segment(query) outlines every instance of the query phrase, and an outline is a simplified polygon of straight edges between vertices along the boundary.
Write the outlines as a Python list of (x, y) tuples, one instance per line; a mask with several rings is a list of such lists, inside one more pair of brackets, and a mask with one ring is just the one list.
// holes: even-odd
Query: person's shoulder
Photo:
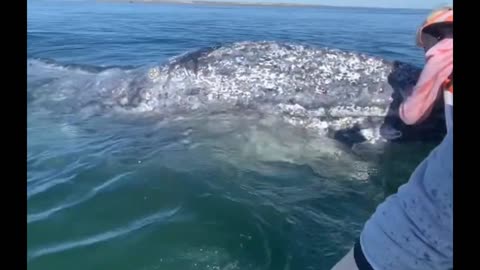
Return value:
[(453, 50), (453, 38), (445, 38), (441, 40), (436, 44), (429, 49), (426, 53), (427, 58), (429, 58), (431, 56), (433, 56), (445, 51), (449, 51)]

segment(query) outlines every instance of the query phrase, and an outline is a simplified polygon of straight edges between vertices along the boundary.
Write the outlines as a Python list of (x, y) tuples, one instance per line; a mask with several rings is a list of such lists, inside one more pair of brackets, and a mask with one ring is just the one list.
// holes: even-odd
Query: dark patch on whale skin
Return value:
[(200, 65), (199, 60), (203, 56), (207, 55), (212, 52), (221, 47), (221, 45), (216, 44), (218, 45), (207, 47), (184, 54), (178, 57), (173, 59), (169, 64), (169, 74), (175, 68), (179, 66), (183, 67), (188, 70), (192, 70), (195, 75), (197, 75), (198, 74), (199, 66)]
[(339, 141), (346, 145), (350, 147), (354, 146), (356, 144), (362, 143), (366, 141), (366, 139), (361, 133), (361, 128), (358, 126), (354, 126), (354, 127), (346, 129), (335, 131), (332, 136), (335, 140)]

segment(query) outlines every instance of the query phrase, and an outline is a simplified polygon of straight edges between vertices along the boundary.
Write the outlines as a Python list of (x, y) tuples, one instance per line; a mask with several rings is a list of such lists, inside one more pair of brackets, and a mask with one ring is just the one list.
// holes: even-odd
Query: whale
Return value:
[(27, 100), (29, 109), (40, 108), (60, 114), (68, 114), (86, 118), (105, 115), (129, 115), (155, 117), (166, 120), (178, 117), (195, 117), (221, 114), (242, 115), (256, 115), (260, 117), (274, 117), (287, 125), (297, 127), (319, 135), (334, 139), (350, 147), (366, 143), (374, 145), (383, 142), (439, 141), (445, 135), (444, 118), (440, 101), (428, 119), (420, 124), (411, 126), (405, 125), (398, 116), (398, 108), (402, 101), (409, 96), (422, 70), (413, 65), (399, 61), (390, 61), (374, 56), (328, 48), (317, 48), (304, 45), (273, 42), (250, 42), (246, 41), (209, 47), (192, 51), (176, 56), (161, 64), (137, 67), (101, 67), (58, 63), (52, 60), (27, 59)]

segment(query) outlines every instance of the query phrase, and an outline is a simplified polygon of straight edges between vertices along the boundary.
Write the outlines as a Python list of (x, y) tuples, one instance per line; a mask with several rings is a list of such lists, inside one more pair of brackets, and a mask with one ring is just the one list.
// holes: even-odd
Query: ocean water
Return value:
[[(242, 42), (285, 42), (320, 48), (326, 47), (362, 53), (392, 61), (397, 60), (421, 66), (424, 56), (414, 45), (414, 30), (428, 11), (348, 8), (318, 8), (232, 7), (97, 3), (86, 1), (28, 1), (27, 54), (28, 58), (27, 165), (27, 252), (29, 269), (181, 269), (329, 269), (351, 246), (366, 220), (380, 202), (406, 180), (417, 163), (428, 153), (432, 145), (420, 143), (390, 145), (378, 158), (360, 159), (327, 138), (306, 136), (302, 130), (257, 115), (240, 112), (190, 117), (170, 117), (169, 112), (151, 114), (141, 111), (133, 115), (119, 113), (105, 101), (100, 112), (89, 105), (112, 89), (107, 87), (140, 70), (160, 65), (180, 55), (207, 47)], [(86, 89), (97, 89), (100, 94), (89, 97)]]

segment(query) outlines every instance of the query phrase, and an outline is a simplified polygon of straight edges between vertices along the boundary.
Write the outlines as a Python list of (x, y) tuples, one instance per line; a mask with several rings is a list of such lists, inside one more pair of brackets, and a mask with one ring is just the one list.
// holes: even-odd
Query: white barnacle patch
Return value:
[(296, 117), (292, 117), (284, 116), (283, 119), (286, 122), (294, 126), (305, 126), (306, 121), (302, 119)]
[(326, 116), (326, 112), (325, 108), (317, 108), (319, 109), (311, 110), (309, 112), (310, 116), (315, 117), (315, 118), (322, 117)]
[(331, 121), (329, 127), (333, 130), (342, 130), (349, 129), (362, 124), (365, 120), (365, 118), (363, 117), (344, 117)]
[(376, 128), (361, 129), (360, 132), (365, 139), (371, 143), (375, 143), (384, 140), (380, 133), (380, 131), (378, 127), (374, 127)]
[(285, 114), (292, 116), (301, 117), (305, 117), (306, 115), (306, 110), (305, 108), (298, 104), (292, 104), (294, 105), (288, 104), (279, 104), (277, 107)]
[(155, 68), (151, 68), (148, 72), (148, 76), (150, 80), (155, 81), (160, 77), (160, 69), (157, 67), (153, 67)]
[(347, 106), (340, 106), (334, 107), (329, 110), (329, 114), (330, 116), (339, 118), (340, 117), (367, 117), (369, 116), (374, 117), (381, 117), (387, 114), (387, 108), (381, 108), (373, 106), (371, 108), (370, 106), (362, 107), (354, 105), (349, 105)]
[(307, 129), (309, 129), (317, 131), (318, 134), (322, 135), (326, 135), (328, 132), (329, 126), (328, 122), (319, 120), (320, 119), (313, 118), (306, 126)]
[(349, 72), (351, 73), (347, 73), (346, 78), (349, 82), (353, 83), (358, 81), (360, 79), (361, 75), (357, 72)]
[(121, 98), (120, 99), (119, 101), (120, 105), (124, 106), (128, 104), (128, 99), (126, 96)]

